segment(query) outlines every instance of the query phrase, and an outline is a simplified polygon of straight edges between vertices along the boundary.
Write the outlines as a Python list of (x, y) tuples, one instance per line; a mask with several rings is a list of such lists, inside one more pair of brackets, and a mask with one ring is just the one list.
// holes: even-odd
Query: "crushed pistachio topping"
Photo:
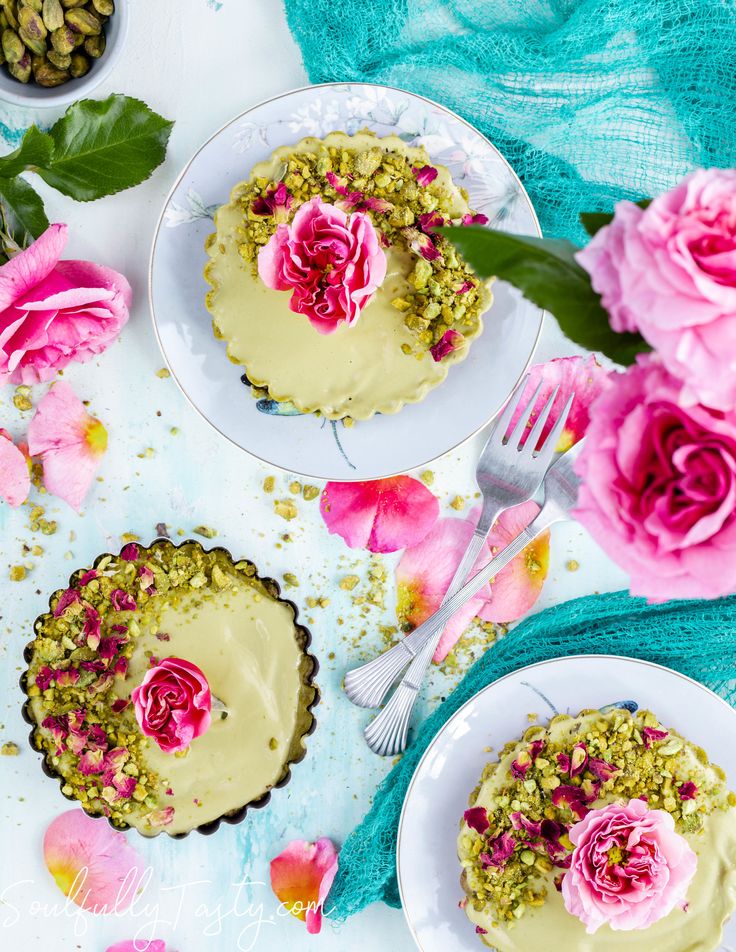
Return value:
[(583, 711), (576, 719), (565, 714), (554, 717), (547, 728), (538, 724), (528, 728), (521, 741), (512, 741), (501, 750), (497, 761), (487, 766), (464, 814), (459, 844), (465, 890), (476, 911), (490, 910), (498, 922), (518, 920), (528, 909), (543, 905), (550, 888), (558, 887), (569, 865), (573, 847), (568, 835), (570, 828), (592, 809), (608, 803), (644, 798), (651, 809), (664, 810), (672, 815), (677, 831), (684, 835), (700, 831), (706, 816), (715, 810), (736, 806), (736, 797), (726, 789), (724, 771), (708, 762), (706, 753), (671, 730), (664, 729), (651, 711), (616, 708), (604, 711)]
[(126, 827), (134, 816), (152, 831), (170, 822), (174, 812), (161, 801), (169, 784), (146, 767), (145, 749), (152, 742), (139, 731), (126, 682), (129, 661), (142, 634), (158, 632), (163, 609), (189, 603), (196, 592), (195, 607), (232, 585), (246, 583), (267, 594), (250, 561), (233, 564), (223, 551), (204, 552), (198, 544), (186, 543), (177, 548), (169, 541), (161, 541), (146, 549), (133, 542), (126, 544), (118, 556), (104, 555), (91, 570), (77, 570), (68, 589), (56, 592), (51, 601), (51, 611), (39, 618), (25, 685), (35, 723), (34, 743), (45, 755), (47, 763), (63, 781), (63, 793), (78, 800), (88, 813), (107, 816), (116, 826)]
[(256, 178), (244, 186), (238, 198), (244, 213), (239, 252), (257, 277), (257, 255), (274, 233), (279, 224), (289, 222), (300, 206), (317, 195), (349, 212), (360, 211), (369, 216), (385, 247), (395, 247), (410, 254), (411, 266), (405, 292), (391, 301), (417, 340), (415, 353), (420, 355), (439, 344), (449, 330), (463, 336), (476, 331), (485, 303), (479, 280), (449, 241), (435, 230), (443, 225), (486, 220), (484, 216), (466, 215), (460, 220), (452, 220), (451, 198), (433, 166), (415, 167), (409, 156), (377, 146), (366, 150), (341, 148), (322, 144), (318, 151), (295, 151), (282, 163), (280, 179)]

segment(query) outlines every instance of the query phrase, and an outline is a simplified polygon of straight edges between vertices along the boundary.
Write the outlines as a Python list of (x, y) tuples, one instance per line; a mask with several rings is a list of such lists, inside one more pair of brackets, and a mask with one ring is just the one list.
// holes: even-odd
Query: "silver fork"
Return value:
[(581, 441), (553, 463), (544, 479), (544, 504), (532, 523), (521, 532), (513, 541), (478, 572), (451, 598), (445, 601), (435, 614), (407, 637), (411, 650), (417, 654), (406, 675), (384, 708), (366, 728), (364, 735), (369, 746), (374, 752), (384, 756), (394, 756), (406, 749), (410, 717), (425, 672), (437, 644), (438, 636), (451, 616), (529, 544), (556, 522), (566, 519), (577, 500), (579, 480), (572, 466), (582, 447)]
[[(528, 375), (518, 387), (494, 427), (479, 460), (476, 472), (476, 479), (483, 495), (483, 507), (477, 527), (444, 597), (443, 604), (459, 590), (474, 566), (491, 528), (500, 513), (510, 507), (528, 501), (537, 491), (553, 456), (574, 398), (572, 393), (538, 453), (537, 445), (558, 393), (559, 387), (551, 395), (524, 441), (541, 389), (540, 383), (508, 438), (506, 433), (515, 412), (519, 408), (528, 380)], [(415, 658), (410, 639), (402, 639), (398, 644), (372, 661), (349, 671), (345, 676), (344, 688), (349, 700), (361, 707), (378, 707), (401, 672)], [(434, 649), (423, 653), (422, 658), (427, 666)], [(436, 636), (438, 642), (441, 635), (441, 629)]]

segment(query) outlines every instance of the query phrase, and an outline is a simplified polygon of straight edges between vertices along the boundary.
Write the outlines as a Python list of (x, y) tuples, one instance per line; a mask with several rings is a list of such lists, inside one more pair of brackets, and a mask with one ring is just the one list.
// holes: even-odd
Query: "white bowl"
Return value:
[(129, 0), (116, 0), (116, 9), (105, 25), (106, 47), (104, 54), (98, 59), (92, 61), (92, 66), (85, 76), (70, 81), (58, 87), (46, 88), (31, 82), (24, 84), (12, 77), (4, 66), (0, 68), (0, 99), (19, 106), (41, 108), (66, 106), (75, 101), (86, 97), (90, 92), (107, 78), (117, 63), (127, 38), (130, 19), (128, 4)]

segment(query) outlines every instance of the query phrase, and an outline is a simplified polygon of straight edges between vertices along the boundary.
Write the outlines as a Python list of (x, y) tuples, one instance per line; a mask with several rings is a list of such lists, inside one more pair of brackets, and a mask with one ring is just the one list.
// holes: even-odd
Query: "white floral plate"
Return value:
[[(730, 740), (736, 732), (736, 711), (706, 687), (672, 670), (648, 662), (608, 655), (588, 655), (557, 659), (525, 667), (494, 682), (470, 699), (441, 729), (418, 764), (406, 796), (398, 833), (397, 868), (403, 908), (416, 945), (424, 952), (480, 952), (485, 948), (458, 903), (463, 896), (456, 846), (460, 818), (467, 807), (468, 796), (477, 783), (484, 765), (492, 759), (486, 748), (500, 749), (506, 742), (520, 736), (529, 725), (527, 714), (536, 713), (544, 722), (557, 713), (577, 714), (581, 709), (596, 708), (623, 701), (654, 712), (665, 726), (670, 725), (704, 748), (712, 760), (725, 770), (732, 790), (736, 788), (736, 747)], [(722, 952), (736, 951), (736, 917), (726, 925)]]
[(223, 435), (264, 462), (298, 474), (321, 479), (355, 480), (378, 478), (423, 466), (461, 444), (483, 428), (498, 413), (529, 364), (540, 332), (543, 313), (507, 286), (496, 284), (494, 305), (484, 318), (485, 328), (464, 361), (451, 368), (447, 380), (418, 404), (406, 406), (397, 414), (378, 416), (348, 428), (270, 400), (254, 400), (240, 378), (242, 371), (228, 360), (223, 342), (215, 340), (204, 301), (208, 287), (202, 274), (205, 263), (204, 240), (213, 230), (212, 215), (256, 162), (266, 159), (277, 146), (291, 144), (308, 134), (321, 137), (334, 129), (352, 133), (368, 126), (379, 135), (398, 134), (409, 144), (425, 146), (433, 160), (448, 167), (456, 181), (467, 189), (472, 207), (488, 216), (491, 226), (528, 234), (541, 234), (534, 210), (515, 173), (490, 142), (458, 116), (429, 100), (397, 89), (369, 84), (326, 84), (293, 91), (253, 107), (223, 127), (192, 157), (169, 194), (156, 230), (151, 254), (149, 289), (154, 326), (165, 359), (173, 376), (194, 407)]

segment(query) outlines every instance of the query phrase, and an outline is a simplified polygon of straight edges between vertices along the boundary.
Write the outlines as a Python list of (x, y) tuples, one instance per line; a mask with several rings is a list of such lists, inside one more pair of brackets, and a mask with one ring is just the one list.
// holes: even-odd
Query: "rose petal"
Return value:
[(29, 450), (32, 456), (40, 456), (43, 463), (45, 485), (48, 491), (62, 498), (74, 509), (79, 511), (107, 446), (107, 433), (101, 422), (88, 414), (84, 406), (67, 383), (59, 382), (52, 386), (39, 404), (28, 431)]
[[(480, 617), (485, 621), (496, 623), (507, 623), (517, 620), (528, 612), (539, 597), (549, 569), (550, 533), (545, 532), (526, 548), (493, 578), (491, 583), (490, 598), (486, 600), (479, 613)], [(492, 553), (503, 550), (533, 519), (540, 509), (535, 502), (528, 502), (505, 511), (493, 526), (487, 540)]]
[(476, 806), (465, 811), (464, 815), (464, 819), (467, 825), (476, 832), (482, 835), (489, 829), (489, 821), (486, 808), (482, 806)]
[(289, 843), (285, 850), (270, 862), (270, 872), (272, 889), (279, 900), (296, 918), (306, 922), (308, 932), (314, 934), (320, 932), (322, 909), (338, 869), (338, 853), (331, 841), (325, 837), (313, 844), (299, 839)]
[(351, 483), (328, 482), (321, 496), (320, 511), (329, 531), (340, 535), (350, 548), (365, 548), (372, 552), (387, 553), (414, 545), (425, 538), (437, 519), (439, 511), (438, 501), (422, 483), (411, 477), (403, 475), (386, 479)]
[(139, 939), (134, 939), (130, 940), (125, 940), (107, 948), (106, 952), (167, 952), (166, 944), (163, 940), (155, 939), (151, 940)]
[(65, 811), (52, 822), (45, 833), (43, 846), (46, 865), (65, 896), (85, 910), (95, 913), (121, 913), (129, 908), (138, 890), (145, 871), (144, 860), (129, 844), (125, 836), (112, 828), (104, 818), (93, 819), (80, 810)]
[[(472, 511), (467, 518), (440, 518), (422, 541), (406, 550), (396, 568), (397, 600), (397, 615), (403, 628), (418, 626), (439, 607), (472, 536), (480, 513), (480, 509)], [(485, 587), (456, 613), (446, 627), (434, 656), (435, 661), (442, 662), (474, 617), (480, 610), (489, 594), (489, 587)], [(475, 568), (479, 568), (490, 558), (487, 549), (479, 558)]]
[(571, 393), (575, 392), (575, 398), (557, 447), (560, 452), (566, 451), (583, 437), (590, 421), (589, 411), (592, 403), (601, 392), (609, 373), (599, 364), (595, 354), (585, 357), (577, 356), (552, 359), (544, 364), (533, 366), (529, 372), (529, 378), (507, 432), (511, 432), (522, 414), (527, 412), (527, 406), (540, 382), (542, 387), (531, 418), (532, 425), (556, 387), (560, 388), (548, 420), (542, 432), (538, 446), (541, 446), (552, 428), (554, 420), (558, 417)]
[(67, 240), (68, 229), (65, 224), (51, 224), (47, 230), (26, 249), (11, 257), (0, 269), (0, 312), (11, 306), (15, 301), (48, 276), (57, 264)]
[(20, 449), (14, 444), (7, 431), (0, 429), (0, 498), (4, 499), (11, 507), (16, 508), (26, 500), (30, 491), (30, 476), (28, 462)]

